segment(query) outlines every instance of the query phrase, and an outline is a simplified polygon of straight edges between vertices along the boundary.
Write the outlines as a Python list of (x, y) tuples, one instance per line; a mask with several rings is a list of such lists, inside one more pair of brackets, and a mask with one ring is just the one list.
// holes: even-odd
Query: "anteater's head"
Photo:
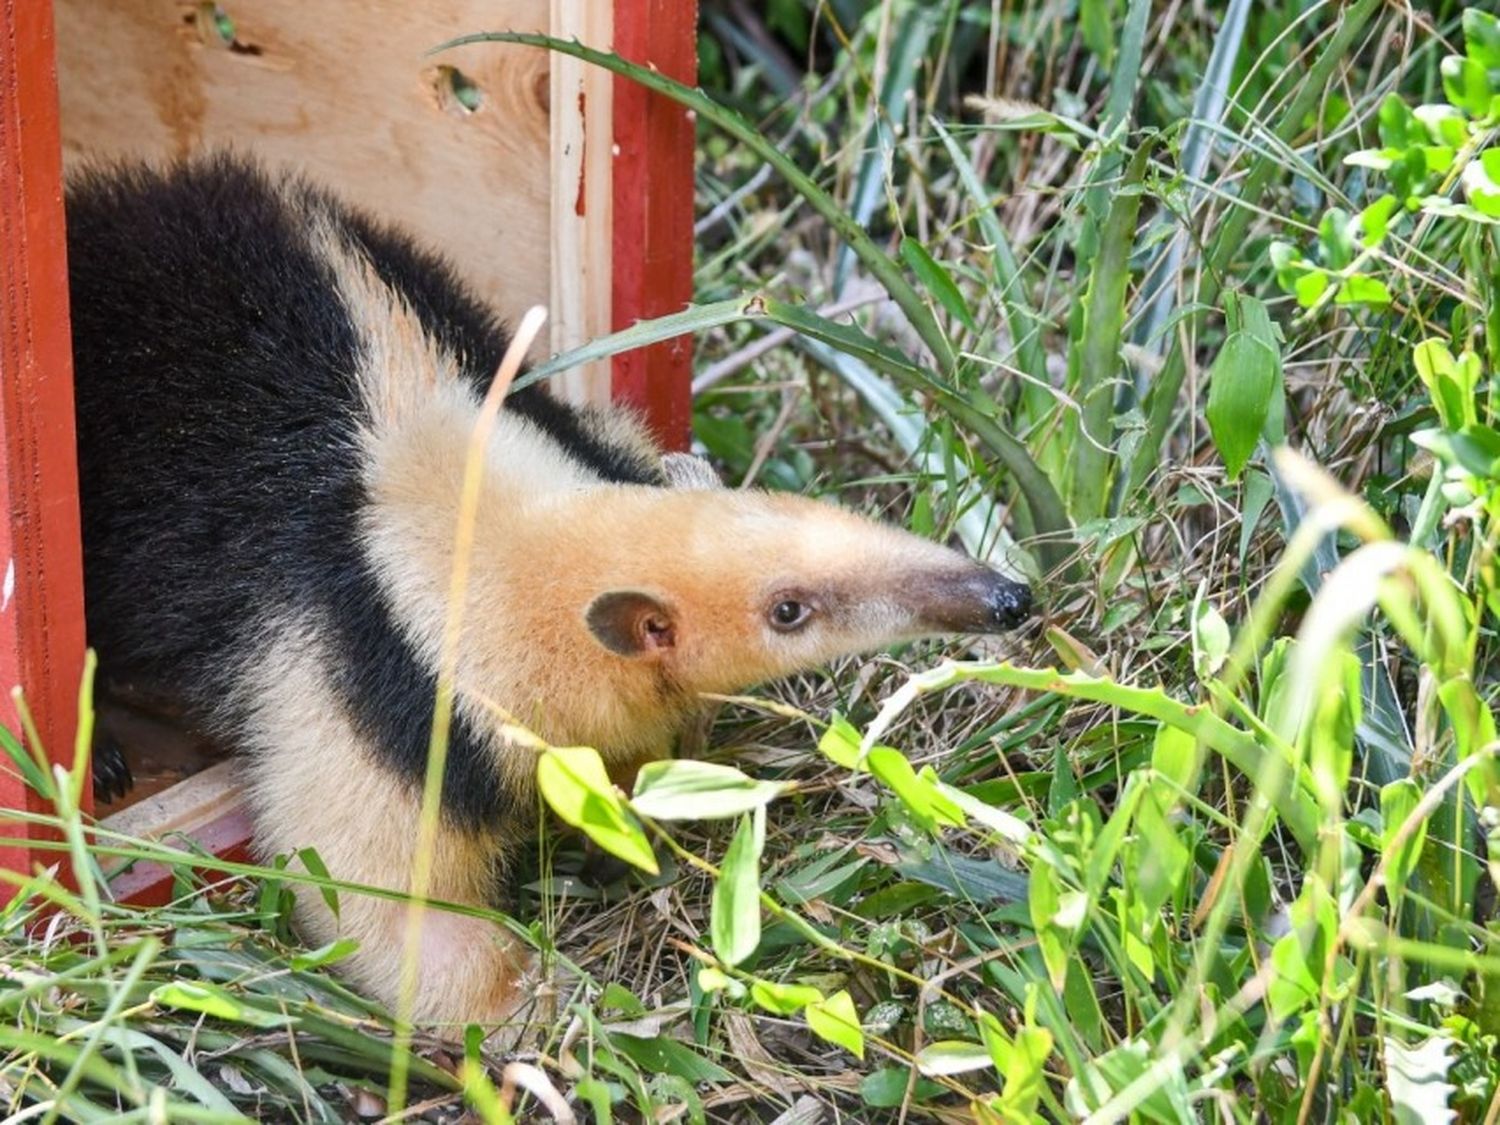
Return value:
[(588, 584), (574, 595), (579, 622), (599, 648), (599, 659), (687, 692), (727, 692), (853, 653), (930, 635), (996, 633), (1018, 626), (1031, 612), (1029, 588), (948, 548), (829, 505), (796, 496), (746, 492), (619, 489), (600, 504), (600, 515), (617, 522), (601, 534)]

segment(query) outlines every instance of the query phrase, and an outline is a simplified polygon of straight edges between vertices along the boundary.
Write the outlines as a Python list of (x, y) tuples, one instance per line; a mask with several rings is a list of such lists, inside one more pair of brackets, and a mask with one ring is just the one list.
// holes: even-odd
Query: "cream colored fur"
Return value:
[[(668, 466), (680, 489), (605, 483), (522, 417), (502, 411), (486, 455), (457, 678), (457, 707), (478, 731), (498, 731), (491, 700), (552, 744), (595, 746), (624, 786), (642, 762), (665, 755), (698, 706), (699, 693), (726, 692), (924, 631), (901, 594), (916, 579), (963, 563), (951, 551), (837, 509), (796, 497), (718, 490), (693, 466)], [(354, 319), (369, 331), (360, 378), (374, 417), (362, 440), (369, 508), (362, 514), (365, 546), (400, 627), (428, 668), (438, 666), (451, 579), (458, 499), (479, 400), (452, 358), (437, 350), (412, 313), (329, 228), (314, 235)], [(245, 668), (259, 850), (266, 855), (313, 847), (335, 878), (402, 891), (408, 887), (417, 831), (418, 789), (380, 766), (326, 681), (317, 621), (268, 621), (269, 644)], [(422, 944), (418, 1019), (434, 1022), (502, 1019), (521, 995), (530, 959), (498, 926), (429, 911)], [(515, 818), (494, 835), (440, 828), (432, 897), (487, 906), (507, 857), (535, 809), (534, 751), (493, 736), (488, 748)], [(388, 1004), (395, 1003), (406, 907), (366, 895), (343, 893), (337, 918), (313, 890), (298, 894), (297, 920), (311, 942), (354, 936), (361, 949), (344, 964), (350, 979)], [(671, 616), (674, 643), (656, 651), (619, 656), (592, 635), (585, 614), (599, 594), (621, 590), (645, 591)], [(800, 633), (781, 633), (768, 626), (767, 611), (787, 589), (840, 606)], [(631, 415), (607, 412), (588, 415), (584, 424), (622, 446), (659, 457)]]

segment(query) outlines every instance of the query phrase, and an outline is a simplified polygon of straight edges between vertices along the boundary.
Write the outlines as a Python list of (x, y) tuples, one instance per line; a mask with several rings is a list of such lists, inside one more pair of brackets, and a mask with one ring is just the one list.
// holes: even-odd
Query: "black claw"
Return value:
[(133, 777), (122, 746), (114, 737), (108, 734), (100, 734), (95, 736), (91, 757), (95, 801), (110, 803), (123, 797), (133, 786)]

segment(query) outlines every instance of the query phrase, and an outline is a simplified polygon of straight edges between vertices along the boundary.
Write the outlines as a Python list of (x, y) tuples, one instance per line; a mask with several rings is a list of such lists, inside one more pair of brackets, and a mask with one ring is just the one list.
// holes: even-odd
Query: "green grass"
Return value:
[[(725, 768), (658, 770), (626, 796), (599, 784), (585, 754), (543, 751), (543, 788), (554, 807), (620, 856), (658, 869), (591, 886), (577, 838), (542, 839), (514, 913), (575, 983), (503, 1053), (456, 1029), (453, 1043), (405, 1034), (335, 982), (337, 949), (295, 961), (286, 905), (290, 873), (241, 868), (205, 887), (181, 853), (182, 897), (165, 911), (119, 911), (89, 875), (97, 853), (160, 854), (158, 844), (90, 844), (64, 786), (56, 819), (78, 892), (42, 877), (31, 887), (59, 907), (51, 932), (21, 904), (0, 917), (0, 1096), (12, 1113), (345, 1119), (359, 1112), (544, 1116), (549, 1098), (597, 1119), (768, 1120), (787, 1110), (861, 1120), (1277, 1121), (1500, 1119), (1500, 969), (1492, 865), (1500, 854), (1495, 719), (1500, 453), (1491, 394), (1499, 368), (1500, 34), (1493, 21), (1446, 3), (1407, 12), (1369, 1), (1168, 6), (1091, 0), (1076, 4), (705, 3), (704, 95), (637, 74), (698, 113), (701, 151), (697, 306), (586, 349), (589, 357), (689, 328), (701, 338), (695, 436), (731, 480), (820, 492), (1033, 574), (1046, 615), (1041, 630), (979, 651), (922, 647), (856, 661), (723, 703), (704, 756)], [(411, 1084), (390, 1101), (393, 1059)]]

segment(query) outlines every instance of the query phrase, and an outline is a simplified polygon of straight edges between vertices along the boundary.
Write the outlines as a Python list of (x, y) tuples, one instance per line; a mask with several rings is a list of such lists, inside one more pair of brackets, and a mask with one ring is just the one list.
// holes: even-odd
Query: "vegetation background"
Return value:
[[(349, 895), (310, 858), (205, 884), (200, 862), (175, 847), (89, 835), (76, 812), (76, 777), (47, 777), (19, 745), (11, 756), (56, 803), (79, 893), (44, 874), (23, 888), (62, 908), (41, 930), (23, 897), (0, 917), (0, 1102), (21, 1119), (413, 1119), (778, 1120), (1500, 1121), (1500, 976), (1492, 864), (1500, 855), (1494, 700), (1500, 440), (1492, 409), (1500, 356), (1500, 19), (1477, 5), (1324, 0), (993, 0), (704, 0), (700, 94), (599, 57), (695, 109), (700, 126), (698, 303), (594, 352), (690, 328), (700, 333), (695, 437), (732, 483), (814, 491), (947, 539), (1031, 576), (1044, 616), (1032, 631), (991, 650), (913, 647), (722, 702), (705, 758), (646, 771), (630, 797), (613, 790), (587, 751), (538, 747), (542, 787), (554, 811), (639, 870), (604, 887), (586, 881), (579, 841), (549, 837), (520, 888), (523, 931), (577, 982), (540, 1002), (504, 1051), (459, 1028), (450, 1042), (404, 1032), (326, 975), (345, 949), (296, 950), (286, 925), (291, 882)], [(181, 871), (180, 901), (145, 915), (110, 905), (95, 865), (107, 856), (167, 858)]]

